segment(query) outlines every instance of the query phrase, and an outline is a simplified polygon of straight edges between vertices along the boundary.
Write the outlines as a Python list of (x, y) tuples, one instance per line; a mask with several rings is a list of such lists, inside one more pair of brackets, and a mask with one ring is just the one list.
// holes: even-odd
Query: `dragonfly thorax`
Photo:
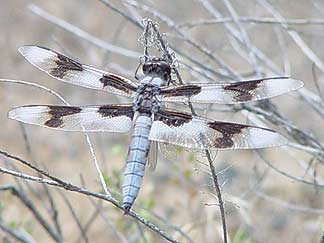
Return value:
[(157, 94), (158, 95), (160, 91), (160, 87), (155, 85), (144, 83), (141, 82), (137, 91), (137, 95), (134, 99), (134, 103), (133, 101), (134, 107), (134, 112), (139, 112), (146, 115), (150, 116), (158, 110), (160, 106), (160, 104), (157, 98)]

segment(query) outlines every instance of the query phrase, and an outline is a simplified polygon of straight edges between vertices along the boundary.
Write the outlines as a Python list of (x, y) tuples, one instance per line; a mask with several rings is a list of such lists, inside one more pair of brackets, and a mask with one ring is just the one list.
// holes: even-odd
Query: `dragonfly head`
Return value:
[(157, 76), (163, 79), (167, 82), (171, 79), (171, 66), (164, 60), (160, 58), (156, 57), (153, 58), (143, 64), (143, 72), (145, 75), (156, 76)]

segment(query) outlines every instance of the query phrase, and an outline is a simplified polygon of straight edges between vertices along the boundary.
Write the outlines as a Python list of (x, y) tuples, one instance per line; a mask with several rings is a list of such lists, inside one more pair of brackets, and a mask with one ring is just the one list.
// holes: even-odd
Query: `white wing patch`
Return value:
[(19, 48), (19, 52), (32, 64), (49, 75), (61, 81), (84, 87), (113, 93), (121, 95), (133, 96), (138, 86), (133, 82), (121, 76), (100, 70), (80, 63), (74, 60), (47, 48), (36, 46), (24, 46)]
[[(149, 137), (150, 140), (161, 142), (165, 142), (181, 146), (188, 148), (197, 149), (247, 149), (273, 147), (285, 145), (288, 141), (283, 136), (271, 130), (247, 125), (210, 120), (201, 117), (193, 116), (191, 119), (183, 120), (177, 123), (175, 118), (170, 116), (170, 120), (174, 123), (169, 122), (165, 116), (163, 120), (155, 120), (152, 125)], [(182, 119), (185, 116), (181, 115)]]
[(180, 91), (178, 96), (171, 92), (178, 87), (169, 87), (162, 89), (161, 93), (166, 90), (167, 95), (161, 95), (161, 100), (169, 102), (185, 102), (208, 103), (231, 104), (247, 102), (252, 101), (256, 101), (281, 95), (290, 91), (303, 87), (303, 82), (293, 79), (285, 77), (280, 78), (271, 78), (256, 80), (244, 81), (226, 84), (193, 84), (178, 86), (183, 88), (185, 90), (182, 90), (183, 96)]
[[(9, 111), (8, 116), (9, 118), (26, 123), (65, 131), (71, 131), (104, 132), (111, 132), (124, 133), (130, 131), (132, 124), (131, 114), (129, 116), (124, 114), (113, 116), (105, 116), (101, 110), (100, 112), (100, 106), (71, 107), (67, 106), (41, 106), (36, 105), (34, 106), (24, 106), (15, 108)], [(130, 108), (130, 113), (131, 111), (131, 105)]]

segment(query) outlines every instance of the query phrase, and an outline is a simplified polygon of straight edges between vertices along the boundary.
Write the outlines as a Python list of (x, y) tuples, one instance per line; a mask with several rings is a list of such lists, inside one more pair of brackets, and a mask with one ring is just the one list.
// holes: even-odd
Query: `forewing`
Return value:
[(70, 58), (47, 48), (38, 46), (24, 46), (19, 48), (19, 52), (32, 64), (49, 75), (61, 81), (84, 87), (113, 93), (121, 95), (133, 96), (137, 89), (137, 85), (133, 82), (121, 76), (94, 68), (80, 63)]
[(194, 149), (247, 149), (271, 147), (284, 145), (288, 142), (283, 136), (271, 130), (263, 128), (241, 124), (231, 123), (220, 121), (215, 121), (185, 113), (164, 109), (155, 114), (149, 137), (150, 140), (168, 143)]
[(77, 107), (75, 106), (56, 106), (34, 105), (24, 106), (15, 108), (9, 111), (8, 117), (25, 123), (61, 130), (68, 131), (107, 132), (113, 132), (122, 133), (127, 132), (131, 129), (132, 125), (133, 112), (132, 105), (114, 105), (92, 106)]
[(231, 104), (253, 101), (269, 98), (280, 95), (299, 88), (303, 86), (303, 82), (286, 77), (277, 77), (275, 78), (270, 78), (237, 82), (225, 84), (192, 84), (169, 87), (162, 88), (160, 93), (162, 101), (173, 102), (185, 102), (208, 103)]

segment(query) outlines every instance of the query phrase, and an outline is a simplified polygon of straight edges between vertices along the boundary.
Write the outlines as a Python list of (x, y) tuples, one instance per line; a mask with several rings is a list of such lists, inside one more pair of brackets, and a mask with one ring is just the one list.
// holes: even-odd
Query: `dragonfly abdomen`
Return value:
[(123, 205), (125, 214), (127, 214), (133, 203), (138, 194), (144, 174), (145, 167), (150, 146), (150, 142), (148, 138), (152, 122), (151, 117), (144, 115), (140, 115), (135, 122), (130, 144), (129, 148), (128, 157), (126, 162), (126, 166), (124, 172), (124, 180), (122, 189)]

